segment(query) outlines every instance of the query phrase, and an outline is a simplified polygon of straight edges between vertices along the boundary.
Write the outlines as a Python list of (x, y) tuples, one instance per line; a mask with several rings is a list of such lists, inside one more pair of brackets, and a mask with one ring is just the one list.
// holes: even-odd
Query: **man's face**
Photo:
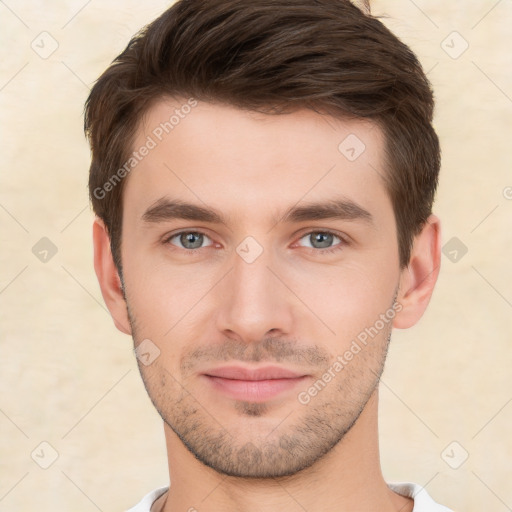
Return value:
[[(139, 366), (147, 391), (163, 420), (199, 460), (220, 472), (245, 477), (266, 477), (292, 474), (314, 463), (338, 443), (353, 424), (375, 390), (382, 370), (391, 331), (393, 307), (400, 278), (396, 229), (392, 206), (383, 184), (383, 135), (376, 125), (361, 121), (341, 121), (306, 110), (284, 115), (267, 115), (200, 102), (166, 134), (157, 129), (183, 105), (178, 101), (159, 102), (146, 114), (133, 149), (148, 145), (148, 136), (157, 143), (131, 172), (125, 186), (121, 251), (126, 299), (135, 346), (145, 343)], [(176, 208), (175, 201), (216, 213), (208, 215), (193, 208)], [(338, 205), (338, 215), (323, 215), (326, 206)]]

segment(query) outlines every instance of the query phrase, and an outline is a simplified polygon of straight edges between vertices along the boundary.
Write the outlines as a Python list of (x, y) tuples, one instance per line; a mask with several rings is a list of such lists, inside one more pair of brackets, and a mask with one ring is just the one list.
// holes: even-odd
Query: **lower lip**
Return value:
[(205, 375), (207, 379), (215, 389), (225, 394), (234, 399), (253, 402), (263, 402), (273, 398), (284, 392), (288, 391), (296, 387), (299, 383), (303, 383), (307, 377), (273, 379), (252, 381), (229, 379)]

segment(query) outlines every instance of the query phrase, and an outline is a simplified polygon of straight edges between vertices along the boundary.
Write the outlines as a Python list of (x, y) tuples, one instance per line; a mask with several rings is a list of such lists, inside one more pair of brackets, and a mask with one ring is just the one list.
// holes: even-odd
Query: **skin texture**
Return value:
[[(392, 205), (382, 181), (384, 140), (380, 129), (369, 121), (336, 119), (307, 110), (277, 116), (239, 110), (230, 106), (199, 102), (138, 164), (125, 180), (122, 242), (123, 286), (113, 262), (106, 231), (100, 219), (94, 222), (95, 267), (104, 298), (118, 329), (133, 336), (135, 347), (147, 339), (160, 353), (150, 364), (138, 364), (149, 395), (164, 422), (172, 488), (154, 505), (153, 510), (189, 510), (192, 506), (202, 511), (333, 510), (412, 510), (412, 501), (390, 491), (382, 477), (379, 460), (377, 413), (379, 380), (393, 328), (408, 328), (418, 321), (428, 304), (440, 269), (440, 220), (433, 214), (415, 240), (408, 268), (399, 269), (397, 237)], [(297, 372), (305, 377), (290, 389), (264, 401), (237, 400), (216, 389), (203, 373), (227, 363), (255, 369), (271, 363)], [(282, 218), (288, 208), (343, 198), (359, 205), (372, 215), (372, 223), (362, 219), (305, 219), (287, 222)], [(223, 214), (223, 222), (176, 219), (143, 220), (144, 213), (163, 198), (185, 201)], [(152, 131), (187, 100), (178, 98), (159, 101), (146, 113), (133, 146), (140, 149)], [(351, 162), (337, 147), (351, 133), (366, 145), (361, 155)], [(373, 325), (378, 331), (356, 353), (353, 343), (362, 332)], [(203, 234), (188, 240), (178, 235), (182, 232)], [(316, 393), (310, 389), (321, 378), (325, 382)], [(343, 369), (334, 370), (338, 356), (344, 359)], [(258, 255), (251, 263), (241, 256)], [(377, 323), (387, 313), (391, 320)]]

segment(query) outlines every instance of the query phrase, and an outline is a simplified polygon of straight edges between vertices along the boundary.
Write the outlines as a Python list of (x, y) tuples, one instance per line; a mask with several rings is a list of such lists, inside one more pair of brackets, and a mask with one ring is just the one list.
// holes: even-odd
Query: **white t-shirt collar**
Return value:
[[(388, 487), (397, 493), (414, 499), (414, 505), (413, 512), (453, 512), (452, 510), (437, 503), (432, 499), (424, 488), (417, 484), (408, 482), (401, 482), (397, 483), (388, 483)], [(169, 487), (165, 486), (156, 489), (147, 494), (137, 505), (125, 512), (150, 512), (151, 506), (163, 493), (167, 491)]]

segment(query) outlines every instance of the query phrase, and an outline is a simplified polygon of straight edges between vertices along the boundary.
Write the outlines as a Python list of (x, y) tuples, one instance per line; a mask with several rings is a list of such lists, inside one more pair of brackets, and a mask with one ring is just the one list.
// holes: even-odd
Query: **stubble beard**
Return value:
[[(168, 370), (161, 366), (158, 359), (148, 367), (137, 361), (144, 385), (153, 404), (162, 419), (197, 460), (221, 474), (243, 478), (275, 478), (293, 475), (313, 465), (340, 443), (355, 424), (377, 387), (383, 370), (391, 335), (391, 325), (379, 339), (375, 339), (366, 347), (316, 396), (306, 405), (301, 405), (297, 399), (290, 406), (293, 413), (285, 412), (274, 428), (265, 433), (256, 428), (257, 434), (250, 434), (238, 428), (233, 420), (226, 426), (216, 419), (214, 410), (187, 390)], [(291, 347), (274, 338), (265, 340), (247, 355), (248, 345), (240, 346), (239, 353), (244, 353), (243, 361), (260, 360), (273, 361), (283, 359), (278, 347)], [(259, 421), (264, 421), (270, 404), (238, 401), (233, 406), (245, 425), (249, 419), (257, 426)], [(141, 341), (137, 334), (137, 320), (128, 306), (128, 310), (135, 346)]]

